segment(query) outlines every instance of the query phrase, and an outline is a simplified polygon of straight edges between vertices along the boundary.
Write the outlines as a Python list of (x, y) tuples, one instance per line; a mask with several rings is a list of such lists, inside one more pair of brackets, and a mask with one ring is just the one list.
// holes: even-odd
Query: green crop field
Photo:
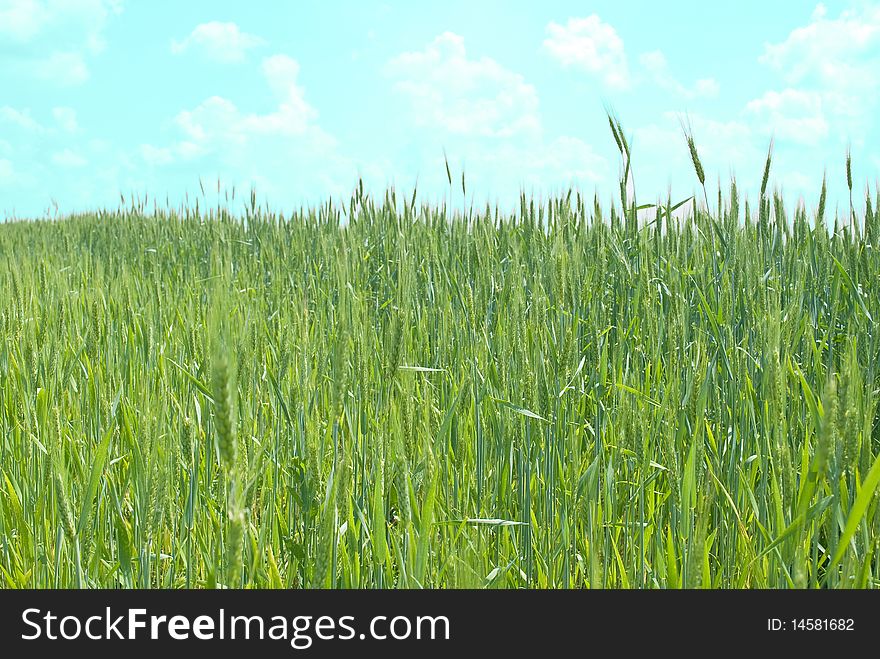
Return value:
[[(350, 200), (282, 217), (251, 202), (242, 215), (202, 197), (198, 207), (154, 211), (152, 204), (127, 200), (121, 210), (0, 225), (0, 578), (3, 587), (662, 588), (868, 588), (880, 586), (880, 429), (878, 425), (880, 226), (876, 197), (858, 212), (826, 210), (824, 188), (804, 206), (785, 208), (764, 174), (760, 198), (742, 199), (734, 184), (709, 192), (694, 148), (698, 194), (675, 210), (678, 200), (642, 207), (627, 184), (613, 207), (575, 191), (547, 201), (525, 198), (516, 213), (418, 203), (415, 193), (370, 198), (359, 188)], [(616, 126), (615, 131), (629, 181), (629, 148)], [(465, 185), (450, 171), (450, 200)]]

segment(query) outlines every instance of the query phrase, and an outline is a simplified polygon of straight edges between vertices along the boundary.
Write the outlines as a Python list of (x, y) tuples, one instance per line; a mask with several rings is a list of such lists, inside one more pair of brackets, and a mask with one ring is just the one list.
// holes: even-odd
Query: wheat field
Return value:
[(252, 201), (240, 215), (207, 194), (189, 208), (155, 209), (145, 200), (124, 200), (119, 210), (0, 225), (0, 583), (2, 587), (269, 588), (871, 588), (880, 585), (880, 421), (878, 417), (880, 282), (880, 200), (867, 195), (865, 212), (827, 212), (824, 186), (812, 203), (788, 209), (768, 185), (769, 153), (760, 195), (750, 206), (732, 183), (710, 196), (695, 145), (689, 140), (700, 190), (695, 199), (637, 206), (630, 187), (629, 146), (611, 119), (625, 168), (618, 202), (613, 207), (575, 191), (546, 201), (523, 197), (518, 211), (458, 210), (388, 191), (383, 200), (356, 190), (351, 199), (282, 217)]

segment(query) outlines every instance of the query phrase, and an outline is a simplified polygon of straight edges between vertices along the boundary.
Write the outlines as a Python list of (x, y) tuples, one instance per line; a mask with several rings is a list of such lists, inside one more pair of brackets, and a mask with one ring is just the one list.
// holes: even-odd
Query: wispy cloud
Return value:
[(65, 132), (69, 134), (74, 134), (80, 131), (76, 112), (73, 108), (67, 107), (55, 107), (52, 111), (53, 116), (58, 126)]
[(86, 82), (90, 76), (90, 72), (82, 53), (75, 51), (62, 52), (60, 51), (43, 58), (39, 58), (24, 64), (23, 70), (28, 71), (32, 77), (62, 87), (76, 86)]
[(537, 91), (522, 76), (507, 69), (489, 57), (472, 58), (467, 55), (463, 37), (447, 31), (438, 36), (421, 51), (402, 53), (387, 63), (386, 72), (394, 81), (394, 89), (409, 101), (412, 117), (417, 125), (439, 129), (454, 135), (490, 137), (508, 137), (523, 133), (534, 133), (539, 129)]
[(686, 86), (673, 76), (664, 53), (659, 49), (641, 54), (638, 61), (654, 83), (681, 98), (690, 99), (701, 97), (714, 97), (718, 95), (720, 88), (719, 83), (713, 78), (705, 78), (697, 80), (692, 87)]
[(8, 106), (4, 106), (0, 108), (0, 122), (9, 124), (30, 132), (42, 132), (44, 129), (42, 125), (32, 117), (28, 110), (18, 110)]
[(70, 86), (82, 84), (90, 78), (88, 60), (104, 51), (106, 45), (104, 35), (110, 17), (123, 11), (121, 0), (4, 0), (0, 5), (0, 41), (6, 48), (5, 62), (0, 66), (7, 71), (60, 86)]
[(285, 55), (276, 55), (263, 60), (262, 71), (268, 85), (278, 97), (279, 103), (275, 110), (264, 114), (255, 113), (243, 114), (233, 102), (223, 97), (215, 96), (207, 99), (194, 109), (180, 112), (174, 121), (186, 137), (186, 146), (178, 150), (180, 155), (192, 157), (224, 146), (231, 147), (244, 145), (252, 138), (263, 135), (282, 137), (300, 137), (319, 132), (312, 121), (318, 116), (313, 107), (306, 102), (303, 89), (298, 83), (299, 65), (295, 60)]
[(242, 31), (236, 23), (213, 21), (197, 25), (189, 35), (181, 41), (171, 41), (171, 53), (180, 54), (190, 51), (197, 51), (210, 60), (226, 63), (240, 62), (244, 60), (249, 50), (256, 48), (265, 44), (263, 39), (255, 35)]
[(819, 95), (824, 111), (836, 117), (835, 125), (844, 133), (860, 135), (871, 127), (880, 97), (880, 5), (865, 3), (843, 11), (836, 17), (830, 17), (824, 5), (818, 4), (807, 24), (792, 30), (782, 42), (766, 44), (759, 61), (780, 75), (788, 88)]
[(14, 170), (10, 160), (0, 158), (0, 187), (8, 184), (12, 184), (14, 175)]
[(54, 153), (51, 158), (52, 163), (58, 166), (66, 168), (76, 168), (83, 167), (88, 164), (87, 160), (79, 154), (69, 149), (65, 149)]
[(814, 145), (826, 138), (829, 132), (829, 125), (824, 113), (821, 93), (788, 88), (781, 91), (768, 91), (762, 96), (747, 103), (745, 112), (755, 118), (766, 131), (780, 138), (802, 144)]
[(279, 204), (289, 203), (294, 199), (313, 198), (317, 192), (336, 195), (347, 189), (356, 176), (356, 168), (352, 162), (338, 153), (336, 139), (318, 125), (318, 113), (306, 99), (305, 89), (299, 83), (300, 64), (294, 59), (282, 53), (263, 59), (260, 68), (267, 87), (277, 103), (269, 112), (244, 112), (234, 101), (222, 96), (209, 97), (194, 107), (179, 112), (172, 121), (179, 138), (169, 144), (142, 144), (138, 150), (141, 162), (153, 168), (185, 166), (191, 171), (205, 168), (205, 175), (220, 175), (226, 183), (240, 187), (252, 184)]

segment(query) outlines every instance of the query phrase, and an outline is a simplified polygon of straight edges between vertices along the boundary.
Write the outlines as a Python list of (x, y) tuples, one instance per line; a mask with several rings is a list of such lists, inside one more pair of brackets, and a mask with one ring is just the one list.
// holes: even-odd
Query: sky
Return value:
[[(258, 200), (282, 211), (348, 198), (360, 179), (376, 195), (393, 185), (406, 198), (415, 186), (423, 203), (445, 200), (513, 208), (521, 191), (546, 199), (571, 187), (609, 201), (617, 194), (621, 163), (605, 114), (609, 107), (617, 114), (632, 145), (634, 179), (639, 202), (692, 195), (697, 185), (681, 126), (691, 126), (712, 192), (735, 176), (740, 189), (756, 196), (770, 139), (775, 143), (771, 187), (814, 208), (826, 170), (831, 202), (846, 205), (845, 153), (851, 148), (857, 199), (880, 172), (880, 133), (875, 120), (880, 92), (880, 2), (644, 2), (358, 1), (301, 2), (198, 0), (0, 0), (0, 218), (28, 218), (117, 207), (122, 197), (143, 196), (173, 205), (202, 196), (200, 180), (208, 199), (235, 189), (237, 204), (255, 188)], [(450, 191), (444, 164), (444, 152), (457, 185)], [(458, 183), (464, 170), (467, 186), (465, 198)]]

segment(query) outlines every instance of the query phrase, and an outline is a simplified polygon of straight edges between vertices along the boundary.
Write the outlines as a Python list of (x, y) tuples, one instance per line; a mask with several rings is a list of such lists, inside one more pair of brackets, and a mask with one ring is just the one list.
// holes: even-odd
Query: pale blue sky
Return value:
[(360, 175), (374, 192), (392, 184), (409, 192), (418, 178), (420, 197), (427, 202), (447, 195), (444, 148), (456, 176), (466, 169), (469, 201), (512, 203), (521, 189), (547, 196), (573, 185), (609, 200), (615, 194), (620, 162), (604, 116), (606, 105), (615, 108), (634, 144), (634, 167), (640, 200), (691, 194), (696, 184), (681, 134), (680, 117), (689, 117), (710, 181), (736, 174), (740, 187), (755, 193), (771, 133), (776, 139), (773, 184), (814, 206), (826, 166), (833, 199), (842, 199), (845, 150), (851, 144), (857, 185), (876, 180), (880, 163), (875, 117), (880, 89), (880, 4), (873, 2), (562, 2), (442, 1), (341, 2), (81, 0), (0, 0), (0, 217), (42, 215), (56, 203), (62, 213), (118, 205), (120, 194), (145, 193), (176, 203), (199, 192), (199, 180), (237, 187), (239, 199), (255, 184), (259, 198), (282, 210), (349, 195)]

